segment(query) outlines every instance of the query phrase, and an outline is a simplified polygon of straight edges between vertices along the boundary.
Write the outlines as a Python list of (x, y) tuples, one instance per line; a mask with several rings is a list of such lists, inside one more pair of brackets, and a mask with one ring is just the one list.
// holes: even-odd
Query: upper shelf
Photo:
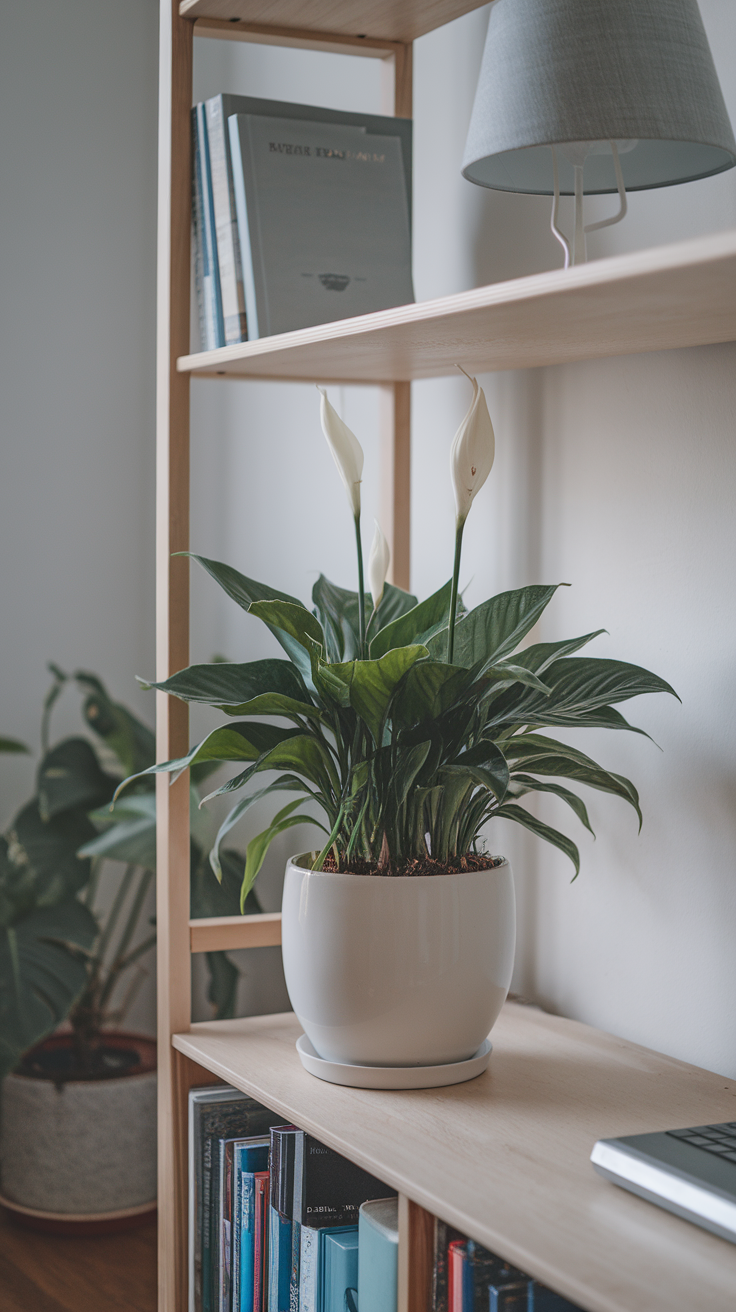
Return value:
[(457, 364), (474, 373), (549, 365), (607, 356), (736, 341), (736, 229), (718, 234), (488, 286), (454, 295), (179, 358), (177, 369), (197, 375), (330, 382), (391, 382), (454, 374)]
[(175, 1047), (211, 1072), (253, 1096), (440, 1217), (556, 1289), (590, 1312), (719, 1312), (733, 1307), (736, 1287), (736, 1248), (597, 1177), (588, 1159), (596, 1139), (736, 1119), (735, 1083), (585, 1026), (517, 1005), (506, 1005), (492, 1034), (494, 1049), (488, 1071), (474, 1080), (451, 1088), (392, 1092), (351, 1089), (320, 1082), (302, 1070), (294, 1045), (301, 1028), (293, 1014), (199, 1024), (172, 1039)]
[(286, 28), (356, 37), (366, 36), (407, 43), (479, 7), (484, 0), (430, 0), (309, 0), (189, 0), (180, 0), (179, 13), (188, 19), (207, 18), (267, 25), (276, 28)]

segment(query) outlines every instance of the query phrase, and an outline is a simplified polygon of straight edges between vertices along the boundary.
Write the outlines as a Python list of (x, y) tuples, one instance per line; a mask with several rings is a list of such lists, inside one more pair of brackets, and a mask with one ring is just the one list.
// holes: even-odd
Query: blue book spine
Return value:
[(239, 1281), (235, 1291), (239, 1294), (239, 1302), (234, 1305), (234, 1312), (254, 1312), (255, 1205), (255, 1173), (240, 1171), (240, 1212)]
[(301, 1224), (294, 1219), (291, 1224), (291, 1251), (288, 1312), (300, 1312), (300, 1263), (301, 1241)]
[(282, 1217), (274, 1207), (269, 1207), (269, 1258), (268, 1287), (268, 1312), (290, 1312), (290, 1287), (292, 1247), (292, 1222)]
[(222, 311), (213, 196), (205, 106), (201, 104), (196, 107), (197, 139), (199, 151), (202, 198), (203, 264), (203, 285), (204, 317), (207, 341), (204, 349), (212, 349), (225, 345), (224, 323)]
[(319, 1269), (317, 1299), (315, 1312), (351, 1312), (358, 1307), (359, 1232), (357, 1226), (321, 1230), (317, 1232), (319, 1236)]

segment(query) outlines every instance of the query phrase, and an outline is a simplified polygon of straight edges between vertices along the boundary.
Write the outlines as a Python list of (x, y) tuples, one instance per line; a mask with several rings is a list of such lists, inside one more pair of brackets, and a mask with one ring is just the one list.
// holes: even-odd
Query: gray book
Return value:
[(412, 302), (410, 219), (402, 143), (398, 136), (366, 132), (365, 126), (239, 114), (228, 119), (249, 337), (272, 335)]
[(227, 130), (224, 115), (224, 101), (231, 98), (220, 95), (206, 101), (205, 105), (210, 162), (211, 180), (224, 334), (224, 344), (228, 345), (247, 340), (246, 319), (241, 258), (233, 192), (233, 183)]

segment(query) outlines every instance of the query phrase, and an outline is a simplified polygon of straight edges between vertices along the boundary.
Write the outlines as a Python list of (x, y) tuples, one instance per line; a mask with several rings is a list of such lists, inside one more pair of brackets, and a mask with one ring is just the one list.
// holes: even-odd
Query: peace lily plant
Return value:
[[(674, 691), (662, 678), (634, 664), (576, 654), (603, 630), (556, 642), (522, 645), (560, 585), (536, 585), (501, 593), (466, 612), (459, 594), (462, 537), (468, 514), (494, 463), (494, 434), (483, 390), (470, 378), (474, 396), (452, 444), (451, 469), (456, 510), (454, 567), (451, 579), (424, 602), (386, 581), (390, 550), (377, 524), (368, 566), (369, 594), (364, 591), (361, 534), (362, 448), (321, 390), (321, 423), (348, 496), (357, 543), (358, 591), (344, 590), (320, 575), (312, 590), (312, 610), (295, 597), (240, 574), (230, 566), (199, 556), (194, 557), (236, 603), (269, 628), (288, 658), (192, 666), (153, 686), (186, 701), (214, 706), (229, 718), (183, 757), (150, 768), (175, 775), (204, 762), (234, 763), (239, 770), (208, 797), (239, 792), (267, 771), (277, 777), (241, 797), (222, 824), (209, 859), (221, 879), (221, 843), (258, 798), (281, 792), (298, 794), (248, 846), (241, 895), (243, 905), (274, 837), (300, 823), (317, 824), (324, 832), (323, 847), (311, 860), (312, 869), (401, 876), (493, 867), (493, 858), (484, 858), (482, 833), (495, 817), (514, 821), (563, 851), (579, 871), (579, 852), (573, 841), (519, 804), (524, 795), (539, 792), (556, 795), (592, 833), (585, 802), (561, 780), (579, 782), (625, 800), (642, 818), (637, 791), (629, 779), (604, 768), (579, 749), (548, 736), (550, 727), (632, 729), (615, 705), (640, 694)], [(321, 819), (299, 810), (303, 801), (317, 806)]]

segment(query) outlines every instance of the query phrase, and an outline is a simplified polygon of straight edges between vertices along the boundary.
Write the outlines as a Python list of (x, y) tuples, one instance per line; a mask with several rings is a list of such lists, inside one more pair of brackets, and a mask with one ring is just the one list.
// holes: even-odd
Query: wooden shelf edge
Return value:
[(190, 947), (192, 953), (272, 946), (279, 946), (281, 942), (281, 912), (240, 916), (194, 919), (190, 920)]
[(342, 0), (339, 5), (332, 0), (312, 0), (306, 5), (303, 0), (181, 0), (178, 7), (180, 16), (189, 20), (203, 18), (215, 19), (235, 25), (240, 23), (265, 24), (278, 28), (296, 28), (306, 26), (310, 32), (343, 35), (358, 39), (362, 37), (408, 43), (482, 6), (484, 0), (425, 0), (421, 3), (399, 4), (394, 0)]
[[(294, 381), (351, 381), (366, 384), (454, 374), (457, 361), (477, 353), (480, 322), (491, 337), (485, 349), (487, 369), (526, 367), (605, 355), (735, 340), (736, 229), (682, 242), (507, 281), (455, 294), (178, 358), (177, 370), (194, 376), (267, 378)], [(695, 304), (698, 283), (706, 279), (715, 284), (718, 304), (713, 306), (709, 322), (710, 290)], [(654, 292), (644, 337), (639, 333), (642, 303)], [(543, 317), (546, 326), (553, 320), (558, 330), (558, 342), (539, 326)], [(607, 313), (615, 297), (616, 318)]]

